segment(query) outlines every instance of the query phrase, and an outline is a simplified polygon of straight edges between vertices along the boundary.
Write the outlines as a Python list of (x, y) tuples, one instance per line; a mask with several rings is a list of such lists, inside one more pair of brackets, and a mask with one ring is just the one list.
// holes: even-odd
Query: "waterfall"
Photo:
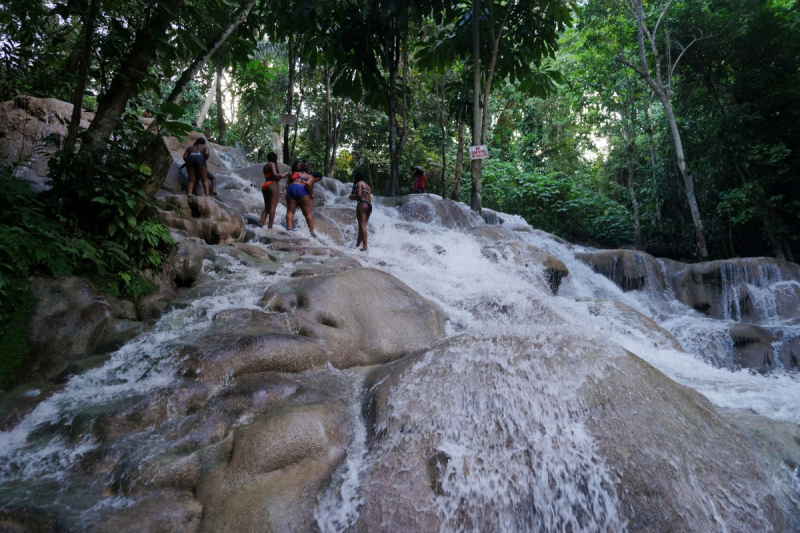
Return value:
[[(570, 273), (553, 296), (543, 268), (482, 253), (486, 241), (455, 227), (445, 211), (436, 211), (428, 198), (415, 198), (427, 214), (422, 222), (402, 218), (400, 208), (377, 201), (370, 223), (369, 252), (355, 250), (355, 223), (337, 224), (346, 246), (320, 234), (321, 244), (365, 266), (389, 273), (444, 310), (447, 338), (414, 358), (389, 393), (365, 370), (333, 370), (349, 387), (350, 446), (313, 514), (321, 531), (344, 531), (357, 526), (369, 492), (382, 490), (369, 474), (380, 470), (402, 487), (413, 456), (403, 450), (421, 450), (430, 459), (426, 467), (434, 480), (434, 497), (419, 513), (437, 519), (442, 531), (625, 531), (614, 470), (597, 454), (597, 444), (587, 426), (593, 416), (579, 393), (589, 381), (599, 379), (627, 349), (676, 381), (702, 394), (717, 406), (750, 409), (774, 419), (800, 423), (800, 381), (790, 372), (761, 376), (729, 365), (733, 345), (727, 332), (731, 324), (753, 315), (761, 325), (781, 327), (783, 342), (800, 334), (800, 327), (790, 323), (787, 297), (800, 288), (797, 274), (784, 272), (774, 264), (759, 265), (746, 261), (718, 268), (719, 287), (710, 316), (677, 299), (681, 289), (668, 284), (665, 266), (637, 257), (632, 267), (638, 275), (623, 289), (575, 256), (588, 250), (570, 246), (534, 232), (520, 218), (502, 215), (518, 239), (562, 261)], [(297, 265), (285, 264), (275, 275), (227, 258), (225, 247), (215, 247), (220, 259), (204, 263), (206, 292), (171, 308), (152, 329), (115, 352), (104, 366), (71, 378), (64, 388), (52, 392), (15, 427), (0, 433), (0, 502), (8, 508), (33, 499), (52, 502), (68, 523), (78, 524), (109, 506), (126, 507), (135, 496), (121, 493), (100, 501), (88, 497), (87, 476), (75, 466), (95, 450), (97, 441), (82, 423), (91, 424), (92, 413), (130, 399), (154, 395), (178, 379), (182, 356), (173, 348), (177, 339), (202, 333), (222, 310), (260, 307), (256, 305), (266, 290), (288, 278)], [(144, 458), (171, 451), (155, 424), (118, 445), (121, 452)], [(266, 251), (270, 248), (257, 239), (271, 235), (308, 237), (300, 215), (296, 231), (256, 229), (252, 243)], [(232, 176), (245, 205), (255, 213), (261, 193), (243, 179)], [(334, 182), (322, 194), (326, 205), (344, 204), (350, 187)], [(363, 418), (377, 394), (385, 394), (386, 414), (374, 423)], [(705, 502), (700, 486), (685, 499)], [(733, 505), (740, 505), (747, 495), (728, 495)], [(714, 515), (713, 503), (703, 503), (709, 517)], [(462, 205), (464, 221), (474, 216)], [(72, 487), (68, 492), (56, 488), (61, 482)], [(286, 209), (279, 205), (277, 219), (283, 218)]]

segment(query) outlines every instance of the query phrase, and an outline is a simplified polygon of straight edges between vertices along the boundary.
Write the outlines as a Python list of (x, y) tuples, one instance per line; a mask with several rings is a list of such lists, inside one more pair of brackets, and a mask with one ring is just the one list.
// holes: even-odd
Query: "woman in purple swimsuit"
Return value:
[(313, 188), (314, 184), (322, 179), (322, 175), (316, 171), (313, 175), (303, 172), (297, 172), (292, 175), (293, 180), (288, 186), (286, 190), (287, 213), (286, 216), (287, 229), (292, 230), (294, 215), (297, 208), (299, 206), (307, 222), (311, 234), (315, 236), (313, 217)]

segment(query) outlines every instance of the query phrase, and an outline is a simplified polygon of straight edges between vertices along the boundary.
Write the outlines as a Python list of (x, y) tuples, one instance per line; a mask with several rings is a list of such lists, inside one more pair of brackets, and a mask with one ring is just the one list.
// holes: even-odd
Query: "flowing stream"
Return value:
[[(618, 501), (611, 470), (597, 457), (577, 390), (588, 377), (600, 375), (620, 346), (641, 357), (674, 380), (701, 393), (717, 406), (750, 409), (766, 417), (800, 424), (800, 381), (795, 374), (779, 370), (766, 376), (729, 367), (732, 344), (726, 330), (740, 317), (736, 308), (722, 320), (711, 319), (678, 302), (669, 288), (625, 292), (576, 258), (574, 249), (531, 231), (516, 232), (522, 240), (560, 259), (571, 271), (553, 297), (542, 272), (506, 258), (489, 257), (481, 251), (485, 243), (465, 231), (449, 229), (435, 221), (424, 223), (402, 221), (397, 209), (376, 204), (370, 223), (369, 252), (355, 250), (355, 223), (341, 228), (350, 246), (340, 246), (321, 235), (320, 241), (369, 267), (389, 272), (444, 310), (448, 341), (413, 365), (388, 399), (393, 412), (382, 428), (389, 435), (371, 449), (361, 407), (364, 395), (358, 368), (344, 371), (353, 377), (350, 446), (330, 488), (321, 495), (314, 517), (322, 531), (343, 531), (357, 523), (361, 507), (371, 486), (366, 474), (377, 467), (402, 472), (404, 459), (395, 450), (427, 445), (441, 452), (439, 484), (428, 511), (439, 518), (443, 531), (622, 531), (626, 526), (617, 513)], [(60, 483), (68, 484), (72, 464), (95, 447), (93, 440), (80, 436), (80, 419), (89, 410), (110, 409), (123, 398), (154, 393), (175, 379), (177, 360), (170, 343), (188, 331), (206, 329), (216, 313), (229, 308), (253, 307), (270, 285), (286, 280), (295, 267), (287, 265), (274, 276), (232, 261), (224, 274), (207, 262), (205, 283), (216, 283), (217, 290), (163, 316), (154, 329), (124, 346), (102, 367), (71, 378), (66, 387), (43, 400), (15, 429), (0, 433), (0, 506), (11, 507), (33, 503), (73, 509), (72, 521), (106, 506), (130, 504), (123, 496), (81, 506), (81, 488), (52, 489)], [(785, 323), (775, 315), (774, 293), (798, 282), (765, 271), (747, 280), (764, 325), (781, 329), (784, 340), (800, 335), (800, 327)], [(605, 301), (620, 302), (647, 316), (674, 335), (686, 351), (660, 346), (607, 306), (598, 311)], [(549, 379), (553, 365), (574, 364), (575, 371), (559, 381)], [(260, 193), (248, 187), (247, 204), (258, 209)], [(542, 358), (525, 358), (522, 344), (536, 346)], [(141, 454), (160, 451), (158, 442), (141, 442)], [(327, 204), (343, 204), (347, 199), (325, 191)], [(521, 219), (508, 216), (505, 226), (526, 225)], [(466, 346), (457, 340), (466, 334), (475, 341)], [(414, 432), (398, 431), (397, 427), (414, 427)], [(737, 291), (739, 280), (724, 290)], [(301, 220), (298, 236), (307, 235)], [(286, 231), (261, 229), (256, 234)], [(279, 206), (278, 221), (286, 211)]]

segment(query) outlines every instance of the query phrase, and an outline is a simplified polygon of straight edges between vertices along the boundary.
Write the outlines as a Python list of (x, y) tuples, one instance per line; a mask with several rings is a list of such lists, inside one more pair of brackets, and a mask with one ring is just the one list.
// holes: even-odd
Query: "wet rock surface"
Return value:
[[(603, 499), (595, 490), (619, 497), (617, 527), (608, 515), (606, 525), (612, 531), (624, 524), (633, 531), (715, 531), (720, 518), (733, 531), (784, 530), (784, 515), (746, 439), (719, 415), (704, 397), (674, 382), (634, 355), (619, 349), (619, 356), (603, 363), (581, 350), (579, 339), (541, 339), (538, 343), (512, 338), (489, 340), (459, 336), (427, 351), (375, 370), (367, 380), (370, 392), (365, 408), (371, 437), (364, 504), (355, 531), (371, 531), (386, 523), (399, 524), (400, 530), (450, 530), (460, 524), (488, 527), (502, 516), (504, 506), (520, 496), (513, 481), (508, 480), (503, 504), (489, 499), (483, 508), (469, 509), (483, 499), (472, 492), (474, 500), (451, 515), (442, 512), (442, 496), (452, 496), (475, 468), (510, 462), (521, 487), (532, 491), (524, 507), (540, 516), (526, 517), (526, 524), (547, 524), (547, 506), (558, 502), (537, 500), (536, 493), (538, 470), (552, 472), (560, 458), (544, 452), (546, 438), (555, 442), (571, 431), (568, 423), (548, 426), (548, 410), (571, 403), (569, 396), (544, 388), (534, 403), (530, 433), (512, 424), (481, 419), (479, 409), (470, 415), (474, 420), (460, 424), (464, 431), (491, 427), (505, 437), (508, 451), (498, 453), (485, 449), (478, 464), (456, 454), (458, 447), (444, 445), (443, 440), (451, 438), (447, 421), (423, 413), (427, 397), (439, 397), (439, 405), (483, 395), (485, 378), (495, 383), (517, 382), (512, 374), (529, 365), (532, 371), (559, 383), (571, 383), (576, 374), (583, 383), (574, 401), (583, 406), (569, 418), (582, 421), (596, 443), (591, 456), (569, 466), (591, 470), (590, 464), (603, 464), (608, 470), (608, 486), (576, 488), (576, 494), (563, 494), (576, 513), (575, 523), (590, 519), (579, 508), (593, 506), (591, 520), (603, 520)], [(475, 348), (488, 352), (507, 350), (515, 354), (515, 371), (493, 366), (491, 356), (476, 357)], [(470, 363), (478, 366), (473, 370), (451, 362), (472, 353)], [(562, 346), (555, 356), (542, 348), (552, 341)], [(503, 388), (498, 388), (493, 401), (498, 407), (503, 405)], [(580, 362), (565, 363), (571, 353), (583, 353)], [(414, 427), (413, 432), (398, 439), (403, 427)], [(735, 475), (730, 472), (730, 462), (738, 464)], [(716, 492), (707, 492), (699, 487), (718, 487)], [(545, 398), (553, 393), (552, 404)], [(728, 498), (738, 501), (732, 507)]]
[(772, 344), (775, 339), (773, 334), (769, 330), (750, 324), (738, 323), (731, 327), (730, 334), (734, 344), (734, 363), (737, 367), (753, 369), (764, 374), (775, 368), (775, 362), (773, 354)]
[(123, 343), (128, 330), (137, 328), (135, 308), (131, 302), (116, 299), (100, 292), (88, 281), (75, 277), (66, 277), (54, 280), (45, 278), (32, 278), (31, 286), (36, 302), (27, 337), (29, 356), (18, 372), (15, 379), (17, 383), (38, 379), (54, 381), (73, 362), (94, 355), (105, 348), (112, 348)]
[(776, 291), (774, 306), (766, 311), (760, 301), (759, 288), (781, 281), (790, 282), (800, 280), (800, 268), (796, 264), (769, 258), (747, 258), (691, 264), (671, 262), (673, 272), (669, 280), (677, 299), (696, 310), (714, 318), (730, 319), (757, 324), (774, 317), (788, 319), (797, 318), (800, 293), (796, 284), (787, 283)]
[(642, 252), (627, 250), (597, 250), (599, 251), (582, 252), (576, 253), (576, 258), (590, 266), (595, 272), (608, 278), (625, 291), (638, 290), (644, 289), (646, 284), (653, 284), (653, 290), (663, 290), (666, 286), (660, 264), (651, 256)]
[(244, 228), (245, 224), (243, 216), (211, 197), (174, 195), (163, 197), (164, 201), (172, 208), (158, 210), (158, 219), (173, 229), (182, 231), (192, 237), (202, 238), (207, 244), (226, 244), (240, 240), (244, 237)]
[(259, 304), (264, 308), (285, 316), (301, 335), (310, 339), (320, 339), (330, 353), (330, 362), (335, 366), (342, 368), (388, 362), (424, 347), (444, 336), (444, 315), (437, 307), (423, 298), (397, 279), (380, 271), (371, 269), (355, 269), (336, 274), (305, 277), (275, 286), (266, 293)]
[[(612, 324), (603, 326), (651, 348), (683, 352), (680, 342), (650, 317), (619, 301), (577, 297), (567, 266), (572, 259), (544, 252), (568, 243), (497, 212), (481, 219), (463, 205), (428, 194), (374, 200), (398, 211), (380, 225), (410, 235), (402, 250), (421, 260), (455, 257), (459, 248), (423, 242), (448, 228), (458, 230), (452, 240), (475, 237), (470, 249), (482, 266), (507, 265), (537, 290), (532, 302), (499, 292), (491, 298), (468, 299), (445, 312), (397, 278), (361, 264), (388, 265), (366, 254), (349, 256), (341, 246), (356, 242), (353, 204), (341, 205), (350, 187), (333, 180), (322, 180), (315, 217), (320, 240), (296, 231), (245, 229), (245, 216), (257, 216), (262, 207), (252, 193), (263, 181), (262, 165), (229, 168), (247, 163), (229, 148), (215, 147), (220, 164), (219, 200), (176, 195), (182, 177), (173, 173), (158, 197), (187, 215), (162, 210), (178, 244), (160, 275), (146, 274), (157, 290), (134, 304), (113, 300), (76, 279), (40, 280), (36, 353), (42, 362), (28, 375), (50, 379), (47, 385), (24, 384), (0, 396), (0, 431), (13, 430), (49, 398), (68, 393), (75, 379), (100, 380), (94, 373), (109, 369), (102, 386), (124, 388), (128, 382), (164, 376), (157, 384), (81, 404), (79, 396), (64, 396), (76, 406), (68, 415), (45, 419), (30, 435), (30, 442), (54, 442), (69, 452), (56, 458), (71, 466), (60, 481), (36, 480), (37, 500), (20, 500), (29, 485), (0, 484), (0, 528), (17, 531), (319, 531), (336, 523), (350, 531), (522, 530), (737, 531), (793, 530), (781, 508), (797, 496), (770, 483), (781, 476), (788, 488), (800, 459), (797, 426), (742, 414), (719, 413), (704, 397), (672, 381), (633, 354), (563, 321), (564, 315), (580, 307)], [(776, 292), (775, 314), (789, 319), (796, 310), (793, 265), (754, 261), (752, 267), (693, 265), (657, 260), (636, 251), (581, 252), (580, 259), (628, 291), (671, 288), (685, 301), (711, 316), (725, 307), (709, 299), (716, 270), (764, 268), (768, 279), (788, 282)], [(733, 341), (740, 365), (760, 371), (797, 367), (797, 337), (753, 323), (720, 330)], [(455, 332), (465, 332), (464, 314), (497, 328), (491, 336), (472, 331), (445, 338), (446, 318)], [(124, 357), (104, 353), (143, 338), (149, 339)], [(558, 313), (548, 303), (559, 290), (571, 306)], [(348, 489), (357, 499), (338, 501)], [(56, 500), (61, 514), (47, 514)], [(781, 355), (770, 355), (773, 341)]]

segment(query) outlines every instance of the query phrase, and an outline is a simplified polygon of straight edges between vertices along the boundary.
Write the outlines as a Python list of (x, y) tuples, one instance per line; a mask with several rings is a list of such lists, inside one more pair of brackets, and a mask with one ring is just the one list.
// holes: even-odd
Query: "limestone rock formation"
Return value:
[[(389, 522), (402, 531), (424, 531), (459, 528), (459, 523), (482, 529), (505, 519), (522, 520), (530, 529), (552, 530), (557, 524), (548, 523), (548, 505), (559, 506), (559, 496), (548, 494), (546, 472), (584, 469), (587, 484), (590, 470), (607, 468), (614, 483), (577, 487), (573, 493), (558, 492), (575, 514), (574, 523), (616, 531), (626, 523), (629, 530), (650, 532), (671, 531), (701, 532), (717, 530), (721, 521), (729, 531), (783, 531), (785, 517), (750, 445), (701, 395), (673, 382), (641, 359), (619, 348), (611, 359), (597, 356), (577, 338), (542, 338), (534, 344), (520, 338), (486, 339), (467, 336), (448, 340), (437, 347), (375, 370), (369, 378), (368, 420), (371, 443), (363, 485), (364, 501), (354, 531), (372, 531)], [(480, 407), (488, 382), (495, 384), (491, 397), (496, 410), (505, 405), (504, 386), (515, 387), (527, 384), (514, 378), (526, 368), (546, 381), (562, 384), (555, 390), (541, 384), (533, 404), (529, 429), (519, 428), (520, 420), (483, 420)], [(492, 491), (472, 492), (461, 508), (447, 507), (462, 490), (469, 490), (469, 479), (475, 468), (508, 468), (515, 478), (496, 477), (504, 482), (496, 500), (491, 499)], [(495, 442), (506, 440), (505, 451), (482, 447), (481, 462), (461, 457), (459, 445), (446, 441), (453, 424)], [(590, 455), (568, 459), (568, 445), (559, 446), (558, 441), (578, 430), (569, 428), (570, 423), (583, 424), (595, 443)], [(497, 351), (513, 353), (514, 367), (494, 366), (491, 354)], [(553, 412), (581, 405), (554, 428), (546, 424)], [(616, 519), (607, 505), (618, 498)], [(577, 397), (572, 401), (566, 387), (577, 386)], [(427, 411), (426, 404), (436, 397), (437, 410)]]
[(96, 354), (100, 348), (113, 348), (131, 334), (139, 332), (136, 312), (132, 303), (116, 299), (100, 292), (88, 281), (77, 277), (66, 277), (57, 279), (31, 278), (31, 286), (36, 302), (28, 333), (29, 356), (17, 372), (15, 382), (22, 382), (35, 379), (53, 380), (66, 370), (70, 363)]
[(576, 253), (576, 258), (587, 264), (596, 272), (608, 278), (625, 291), (642, 290), (648, 283), (654, 285), (650, 288), (656, 290), (664, 290), (666, 284), (660, 264), (650, 255), (642, 252), (627, 250), (597, 250)]
[(752, 324), (738, 323), (731, 327), (730, 333), (734, 346), (734, 354), (733, 363), (737, 367), (751, 368), (763, 374), (775, 369), (775, 360), (773, 354), (772, 343), (775, 339), (773, 334), (767, 329)]
[(431, 194), (420, 195), (414, 194), (398, 197), (388, 197), (375, 200), (382, 205), (397, 207), (402, 219), (409, 222), (436, 223), (451, 229), (465, 229), (484, 224), (483, 219), (463, 204)]
[[(691, 264), (669, 262), (672, 271), (669, 281), (677, 299), (698, 311), (714, 318), (722, 318), (758, 324), (771, 317), (764, 316), (764, 309), (757, 304), (758, 294), (752, 294), (753, 288), (763, 287), (776, 282), (787, 281), (800, 281), (800, 265), (770, 258), (743, 258)], [(800, 302), (800, 288), (795, 284), (788, 283), (775, 292), (775, 308), (766, 312), (780, 318), (791, 319), (798, 317), (798, 306)]]
[(273, 287), (265, 294), (260, 303), (264, 308), (285, 315), (292, 327), (305, 337), (321, 341), (328, 352), (331, 363), (340, 368), (388, 362), (427, 346), (444, 335), (444, 316), (440, 310), (394, 277), (374, 269), (356, 269), (335, 274), (301, 278)]
[(470, 228), (467, 232), (482, 239), (489, 244), (482, 247), (481, 251), (484, 256), (495, 262), (500, 259), (509, 260), (529, 268), (544, 268), (544, 279), (553, 294), (557, 295), (562, 279), (569, 275), (569, 271), (562, 261), (555, 257), (534, 246), (522, 242), (517, 234), (513, 231), (501, 226), (486, 225)]
[(183, 231), (190, 236), (200, 238), (209, 244), (227, 244), (241, 240), (244, 236), (245, 221), (242, 215), (228, 208), (223, 204), (212, 197), (173, 195), (162, 199), (174, 209), (158, 209), (158, 219), (171, 228)]
[[(29, 180), (34, 183), (37, 190), (43, 190), (49, 188), (47, 176), (48, 172), (48, 160), (61, 146), (67, 131), (66, 121), (71, 119), (73, 105), (56, 99), (17, 96), (14, 100), (0, 103), (0, 154), (10, 162), (23, 162), (26, 158), (30, 158), (28, 162), (17, 169), (18, 176)], [(94, 117), (94, 113), (84, 112), (81, 115), (81, 126), (87, 128)]]

